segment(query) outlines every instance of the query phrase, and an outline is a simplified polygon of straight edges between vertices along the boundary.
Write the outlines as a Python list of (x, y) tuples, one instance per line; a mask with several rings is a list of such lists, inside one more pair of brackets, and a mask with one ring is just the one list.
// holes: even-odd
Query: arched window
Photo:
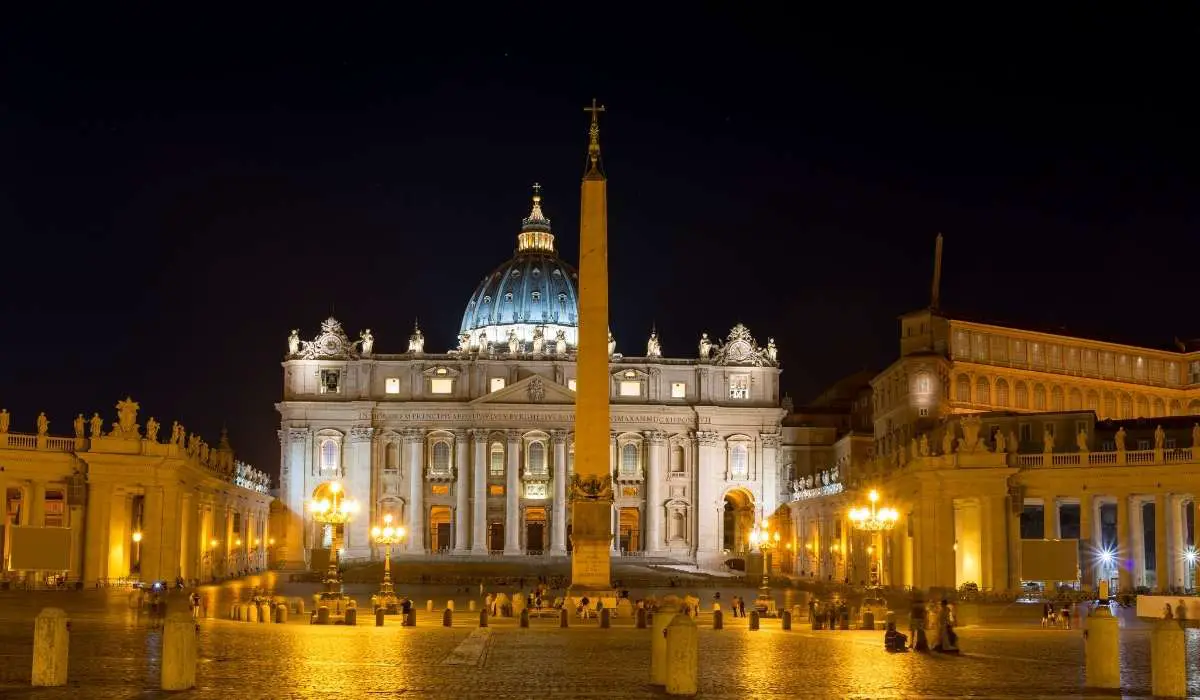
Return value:
[(385, 471), (397, 471), (399, 468), (399, 443), (394, 441), (387, 444), (385, 462)]
[(628, 443), (623, 446), (621, 452), (620, 472), (622, 476), (631, 477), (636, 476), (638, 472), (638, 461), (639, 453), (637, 445), (632, 443)]
[(530, 473), (535, 474), (544, 474), (546, 470), (546, 466), (545, 443), (538, 441), (530, 442), (527, 453), (527, 468)]
[(748, 451), (746, 445), (738, 443), (732, 446), (730, 452), (730, 477), (733, 479), (748, 479)]
[(1007, 382), (1003, 379), (999, 379), (996, 384), (996, 405), (1003, 407), (1009, 407), (1009, 387)]
[(989, 383), (987, 377), (979, 377), (976, 384), (976, 403), (987, 405), (991, 405), (991, 392)]
[(1046, 411), (1046, 394), (1044, 386), (1040, 384), (1036, 384), (1034, 388), (1034, 409), (1038, 411)]
[(971, 385), (969, 377), (966, 375), (960, 375), (956, 381), (957, 400), (961, 402), (970, 403), (971, 401)]
[(495, 477), (503, 477), (505, 473), (505, 456), (503, 446), (499, 443), (493, 443), (490, 450), (489, 475)]
[(432, 473), (441, 474), (448, 474), (450, 470), (451, 451), (449, 443), (444, 441), (439, 440), (432, 445), (431, 456), (430, 469)]
[(1029, 407), (1028, 398), (1028, 391), (1025, 382), (1017, 382), (1015, 392), (1015, 407), (1021, 409), (1026, 409)]
[(930, 376), (926, 373), (922, 372), (917, 374), (916, 381), (916, 392), (924, 394), (930, 392), (931, 388)]
[(339, 451), (337, 442), (331, 439), (322, 440), (320, 451), (322, 471), (329, 470), (337, 470), (339, 466)]
[(1061, 387), (1056, 386), (1051, 389), (1051, 410), (1056, 411), (1061, 411), (1065, 409), (1064, 400), (1064, 395)]
[(685, 472), (684, 461), (684, 451), (682, 446), (676, 444), (671, 451), (670, 471), (677, 474)]

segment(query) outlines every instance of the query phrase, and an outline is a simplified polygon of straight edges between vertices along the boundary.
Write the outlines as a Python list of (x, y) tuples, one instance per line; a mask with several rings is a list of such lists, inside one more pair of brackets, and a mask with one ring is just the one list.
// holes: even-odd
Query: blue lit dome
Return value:
[(539, 333), (544, 341), (543, 353), (552, 354), (560, 334), (569, 350), (574, 350), (577, 343), (578, 319), (577, 270), (557, 256), (549, 219), (543, 215), (536, 185), (531, 214), (523, 220), (514, 257), (497, 268), (481, 281), (469, 301), (460, 327), (459, 350), (485, 349), (490, 342), (495, 352), (508, 353), (510, 333), (520, 342), (518, 352), (527, 353), (535, 350), (535, 338)]

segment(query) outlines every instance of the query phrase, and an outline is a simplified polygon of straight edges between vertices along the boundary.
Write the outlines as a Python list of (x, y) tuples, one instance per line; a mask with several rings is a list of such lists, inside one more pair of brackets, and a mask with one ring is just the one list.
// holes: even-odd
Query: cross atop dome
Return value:
[(554, 237), (551, 231), (551, 222), (543, 213), (541, 206), (540, 183), (533, 183), (533, 190), (531, 211), (528, 217), (522, 219), (522, 230), (518, 237), (518, 252), (531, 251), (537, 251), (554, 252)]

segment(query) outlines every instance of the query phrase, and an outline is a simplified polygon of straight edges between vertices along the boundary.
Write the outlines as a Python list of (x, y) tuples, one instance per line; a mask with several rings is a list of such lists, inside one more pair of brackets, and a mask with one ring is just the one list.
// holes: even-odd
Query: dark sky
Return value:
[(611, 315), (619, 348), (638, 351), (656, 323), (667, 355), (692, 355), (701, 330), (722, 337), (738, 320), (780, 344), (786, 389), (801, 402), (847, 372), (888, 365), (898, 351), (896, 315), (928, 304), (934, 235), (946, 233), (943, 306), (965, 317), (1158, 346), (1200, 335), (1194, 302), (1199, 216), (1194, 22), (1184, 17), (900, 16), (839, 25), (799, 16), (652, 18), (644, 8), (604, 7), (602, 20), (544, 14), (529, 4), (464, 23), (470, 5), (454, 5), (446, 17), (249, 15), (7, 18), (0, 41), (0, 309), (5, 321), (0, 403), (14, 414), (13, 430), (32, 432), (37, 411), (47, 411), (53, 433), (67, 433), (73, 414), (98, 410), (111, 421), (115, 401), (129, 393), (162, 422), (178, 419), (213, 440), (224, 423), (243, 458), (277, 472), (276, 412), (287, 332), (297, 326), (310, 339), (333, 308), (352, 336), (369, 325), (381, 352), (400, 352), (417, 316), (433, 350), (452, 347), (466, 302), (478, 281), (511, 254), (533, 181), (540, 181), (564, 258), (577, 259), (578, 194), (586, 143), (585, 105), (594, 95), (607, 105), (601, 136), (610, 183)]

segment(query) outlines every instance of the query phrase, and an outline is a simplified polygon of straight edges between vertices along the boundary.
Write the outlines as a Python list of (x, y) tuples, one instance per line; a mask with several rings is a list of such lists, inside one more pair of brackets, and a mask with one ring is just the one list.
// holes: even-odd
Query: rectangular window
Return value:
[(430, 393), (435, 394), (447, 395), (453, 393), (453, 380), (446, 378), (435, 378), (430, 380)]
[(621, 380), (619, 387), (619, 395), (625, 397), (636, 397), (641, 395), (641, 381), (635, 381)]
[(686, 398), (686, 384), (683, 382), (673, 382), (671, 385), (671, 398)]
[(1021, 443), (1027, 443), (1032, 441), (1032, 424), (1024, 423), (1019, 425), (1019, 439)]
[(750, 380), (749, 375), (732, 375), (729, 380), (729, 398), (734, 399), (749, 399), (749, 388)]
[(448, 484), (434, 484), (430, 486), (430, 491), (432, 495), (449, 495), (450, 491), (450, 488)]
[(505, 457), (503, 447), (497, 443), (491, 448), (489, 467), (489, 474), (493, 477), (503, 477), (505, 472)]
[(568, 379), (567, 383), (568, 389), (572, 391), (576, 391), (577, 387), (576, 380), (572, 378), (573, 379)]
[(385, 379), (385, 394), (400, 394), (400, 385), (399, 378), (395, 377), (389, 377)]
[(1137, 450), (1142, 451), (1151, 449), (1151, 444), (1149, 440), (1143, 439), (1138, 439), (1137, 442)]
[(1115, 441), (1103, 441), (1101, 444), (1101, 450), (1107, 452), (1111, 452), (1115, 451)]
[(503, 389), (505, 387), (506, 383), (504, 378), (495, 377), (490, 379), (490, 391), (493, 392)]
[(490, 484), (489, 487), (489, 495), (494, 496), (504, 496), (504, 486), (499, 484)]
[(1175, 438), (1165, 438), (1164, 443), (1164, 447), (1168, 450), (1172, 450), (1176, 449), (1177, 444)]
[(331, 393), (335, 394), (340, 392), (340, 370), (321, 370), (319, 375), (320, 379), (320, 393), (324, 394)]
[(918, 410), (919, 417), (928, 417), (929, 413), (929, 409), (926, 407), (920, 407)]

